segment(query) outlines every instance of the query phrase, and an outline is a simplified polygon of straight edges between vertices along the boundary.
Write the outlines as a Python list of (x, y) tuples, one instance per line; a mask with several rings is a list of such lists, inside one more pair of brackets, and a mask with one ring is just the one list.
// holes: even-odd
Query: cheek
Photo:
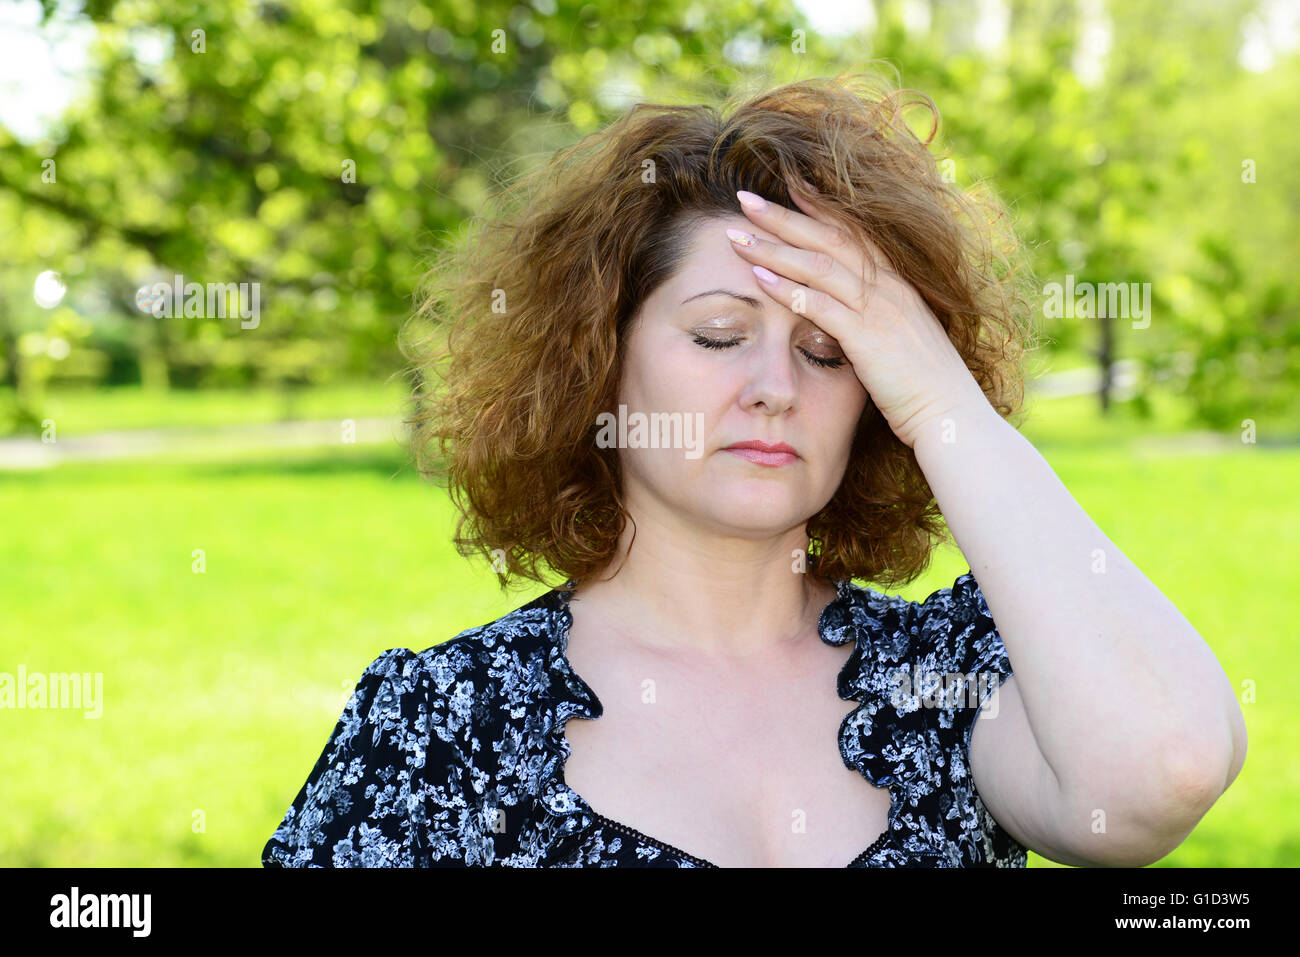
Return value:
[(822, 452), (827, 462), (835, 462), (837, 468), (848, 461), (854, 439), (867, 405), (867, 393), (854, 378), (853, 382), (836, 383), (819, 395), (816, 410), (810, 421), (817, 422), (822, 433)]
[(852, 372), (846, 372), (834, 381), (824, 381), (808, 391), (809, 405), (815, 405), (819, 419), (841, 423), (846, 423), (845, 427), (851, 431), (860, 419), (868, 403), (868, 394), (860, 382)]
[(703, 372), (700, 357), (693, 353), (702, 351), (696, 347), (685, 346), (675, 338), (659, 337), (646, 335), (633, 343), (625, 360), (623, 378), (626, 393), (656, 400), (688, 391), (694, 392)]
[(850, 373), (851, 381), (845, 382), (835, 401), (839, 409), (838, 418), (845, 423), (845, 430), (850, 440), (855, 433), (870, 403), (869, 395), (856, 376)]
[(625, 381), (625, 391), (630, 405), (634, 397), (645, 411), (702, 413), (710, 421), (727, 408), (742, 387), (732, 372), (711, 361), (711, 357), (696, 345), (685, 348), (665, 349), (653, 362), (628, 371)]

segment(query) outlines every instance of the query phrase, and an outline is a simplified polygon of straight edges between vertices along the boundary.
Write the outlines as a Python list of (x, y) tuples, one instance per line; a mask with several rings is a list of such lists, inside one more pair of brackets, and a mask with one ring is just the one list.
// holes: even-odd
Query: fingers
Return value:
[[(771, 202), (746, 191), (738, 191), (743, 212), (757, 225), (773, 233), (792, 246), (824, 252), (837, 258), (848, 268), (861, 274), (864, 254), (862, 248), (853, 243), (846, 232), (834, 224)], [(761, 207), (750, 198), (752, 197), (761, 203)]]
[(737, 253), (752, 265), (762, 266), (786, 280), (806, 286), (809, 291), (825, 295), (836, 300), (845, 307), (861, 314), (871, 293), (870, 284), (845, 266), (841, 260), (829, 252), (764, 240), (735, 229), (726, 229), (727, 235)]
[[(864, 246), (879, 271), (897, 275), (888, 258), (880, 247), (867, 237), (855, 238), (845, 229), (835, 226), (829, 214), (818, 205), (819, 191), (811, 184), (799, 177), (787, 182), (792, 201), (802, 210), (805, 218), (810, 218), (829, 228), (820, 234), (823, 249), (840, 259), (847, 267), (857, 269), (859, 276), (863, 274), (862, 267), (865, 263), (861, 250)], [(783, 208), (778, 205), (769, 203), (769, 210), (776, 209), (771, 215), (772, 224), (782, 221), (780, 215)], [(751, 217), (756, 224), (769, 228), (769, 223), (756, 217)], [(791, 240), (783, 234), (782, 239)]]
[(768, 297), (799, 315), (804, 316), (839, 343), (841, 349), (847, 353), (851, 350), (845, 348), (845, 344), (853, 341), (860, 322), (859, 316), (834, 297), (817, 289), (799, 284), (760, 265), (752, 266), (760, 287)]
[(812, 215), (807, 207), (812, 207), (812, 211), (816, 211), (816, 202), (819, 192), (812, 184), (801, 178), (797, 177), (787, 183), (791, 197), (800, 208)]

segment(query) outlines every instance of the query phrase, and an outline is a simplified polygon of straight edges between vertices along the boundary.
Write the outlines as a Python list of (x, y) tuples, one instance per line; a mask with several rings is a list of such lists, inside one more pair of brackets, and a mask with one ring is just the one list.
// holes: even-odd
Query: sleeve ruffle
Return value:
[(951, 768), (954, 779), (960, 781), (969, 771), (969, 747), (977, 719), (994, 720), (997, 712), (990, 703), (993, 694), (1013, 673), (1006, 649), (981, 590), (972, 573), (968, 571), (957, 578), (951, 587), (935, 591), (917, 607), (915, 622), (924, 664), (923, 673), (917, 676), (915, 692), (933, 716), (940, 731), (961, 743), (959, 754), (965, 766)]
[(406, 647), (386, 650), (365, 669), (316, 764), (261, 854), (264, 867), (419, 867), (425, 769), (429, 746), (437, 748), (436, 759), (444, 772), (454, 766), (453, 747), (430, 733), (430, 682), (418, 655)]

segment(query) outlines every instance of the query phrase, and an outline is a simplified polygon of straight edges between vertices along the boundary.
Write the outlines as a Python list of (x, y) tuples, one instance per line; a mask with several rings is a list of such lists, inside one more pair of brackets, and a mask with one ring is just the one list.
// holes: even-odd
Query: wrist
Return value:
[(928, 419), (916, 432), (912, 447), (918, 458), (937, 450), (953, 449), (967, 443), (981, 435), (1007, 427), (1007, 423), (988, 402), (981, 392), (977, 398), (952, 407)]

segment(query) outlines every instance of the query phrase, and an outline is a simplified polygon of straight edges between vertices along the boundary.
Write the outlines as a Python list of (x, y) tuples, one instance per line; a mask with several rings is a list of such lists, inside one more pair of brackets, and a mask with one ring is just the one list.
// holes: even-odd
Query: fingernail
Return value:
[(743, 206), (755, 212), (760, 212), (767, 208), (768, 204), (763, 198), (751, 192), (743, 190), (739, 190), (736, 195)]
[(752, 268), (758, 279), (766, 284), (773, 285), (778, 282), (778, 277), (769, 270), (764, 267), (755, 265)]
[(730, 240), (738, 245), (746, 247), (753, 247), (757, 245), (757, 241), (754, 237), (747, 233), (733, 228), (729, 228), (725, 230)]

